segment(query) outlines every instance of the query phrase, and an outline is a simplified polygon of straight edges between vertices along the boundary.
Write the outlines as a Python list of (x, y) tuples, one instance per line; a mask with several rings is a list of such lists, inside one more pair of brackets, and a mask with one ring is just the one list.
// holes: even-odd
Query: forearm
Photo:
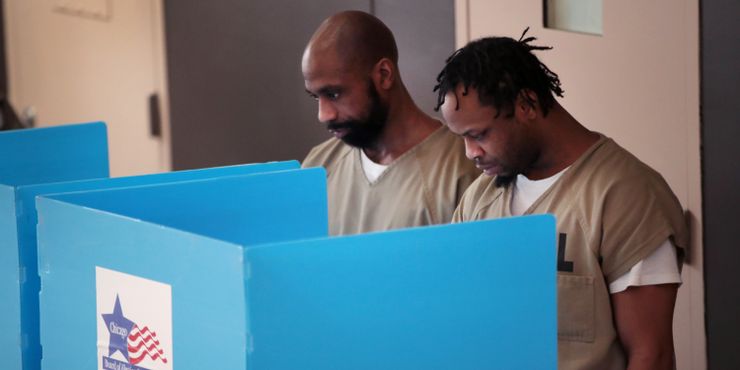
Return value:
[(677, 284), (665, 284), (634, 287), (630, 287), (626, 290), (612, 295), (616, 326), (619, 334), (620, 341), (627, 355), (629, 370), (654, 369), (672, 370), (674, 361), (672, 324), (673, 310), (677, 288)]
[(660, 349), (633, 350), (631, 353), (628, 353), (628, 365), (627, 370), (674, 370), (674, 354), (672, 346)]

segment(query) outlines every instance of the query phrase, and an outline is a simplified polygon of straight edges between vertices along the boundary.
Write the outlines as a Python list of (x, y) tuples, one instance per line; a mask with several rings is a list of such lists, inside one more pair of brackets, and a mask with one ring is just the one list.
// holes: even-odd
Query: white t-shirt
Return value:
[(368, 181), (371, 183), (375, 182), (380, 176), (388, 167), (388, 165), (384, 165), (373, 162), (365, 153), (364, 150), (360, 150), (361, 156), (361, 160), (362, 168)]
[[(630, 286), (637, 286), (673, 283), (682, 283), (677, 260), (676, 249), (669, 240), (665, 240), (655, 251), (609, 285), (610, 294), (617, 293), (625, 290)], [(529, 180), (525, 175), (518, 175), (514, 186), (511, 204), (511, 213), (516, 216), (521, 215), (548, 189), (549, 189), (568, 168), (552, 176), (539, 180)]]

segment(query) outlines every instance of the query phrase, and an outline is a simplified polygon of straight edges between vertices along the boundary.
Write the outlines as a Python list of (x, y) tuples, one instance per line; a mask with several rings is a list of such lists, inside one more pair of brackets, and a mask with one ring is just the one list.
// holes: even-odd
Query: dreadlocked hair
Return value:
[[(516, 99), (520, 96), (533, 108), (536, 102), (529, 92), (535, 93), (540, 108), (546, 117), (555, 100), (553, 94), (562, 97), (564, 92), (557, 74), (552, 71), (533, 54), (532, 50), (549, 50), (553, 47), (531, 45), (535, 37), (524, 37), (530, 28), (526, 28), (518, 41), (508, 37), (489, 37), (475, 40), (453, 53), (446, 61), (446, 65), (437, 77), (437, 84), (433, 89), (438, 93), (435, 111), (443, 104), (447, 93), (455, 90), (458, 85), (463, 85), (462, 95), (467, 95), (469, 87), (477, 88), (481, 104), (493, 106), (497, 111), (497, 117), (503, 111), (508, 116), (513, 115)], [(455, 109), (459, 109), (459, 101)]]

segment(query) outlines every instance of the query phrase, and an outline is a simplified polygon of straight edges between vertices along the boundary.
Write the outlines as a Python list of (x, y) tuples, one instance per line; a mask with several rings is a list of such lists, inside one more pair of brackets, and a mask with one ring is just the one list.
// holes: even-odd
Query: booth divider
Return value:
[(300, 241), (245, 249), (247, 314), (250, 349), (247, 364), (248, 370), (392, 369), (557, 370), (557, 329), (555, 220), (550, 214), (401, 230), (337, 238)]
[[(37, 214), (34, 200), (36, 196), (48, 194), (112, 189), (153, 184), (172, 183), (193, 180), (297, 169), (301, 167), (297, 161), (286, 161), (257, 164), (251, 164), (182, 171), (127, 177), (86, 180), (23, 186), (18, 187), (16, 191), (18, 203), (17, 207), (21, 216), (18, 220), (18, 238), (20, 258), (24, 268), (26, 279), (21, 292), (22, 324), (24, 334), (29, 338), (29, 342), (39, 346), (39, 299), (40, 281), (37, 263), (37, 243), (36, 236)], [(40, 365), (40, 358), (30, 359), (35, 365), (25, 369), (38, 369)]]
[(39, 368), (40, 349), (38, 345), (38, 330), (28, 326), (34, 320), (32, 302), (24, 301), (24, 297), (37, 301), (37, 287), (35, 254), (24, 253), (27, 247), (20, 245), (19, 238), (26, 209), (19, 203), (18, 189), (26, 185), (97, 178), (105, 178), (109, 176), (106, 126), (101, 122), (80, 124), (0, 132), (0, 298), (0, 349), (0, 368), (6, 369), (35, 370)]
[(0, 318), (0, 369), (37, 370), (41, 368), (42, 351), (39, 334), (39, 300), (40, 284), (36, 238), (37, 214), (34, 200), (38, 195), (120, 188), (152, 184), (180, 182), (192, 180), (298, 169), (301, 165), (296, 161), (275, 162), (222, 167), (117, 178), (109, 178), (106, 128), (103, 122), (60, 126), (4, 132), (0, 133), (0, 223), (0, 297), (0, 311), (4, 313)]
[[(324, 169), (316, 168), (124, 188), (52, 195), (37, 198), (39, 263), (42, 289), (40, 293), (42, 361), (43, 369), (135, 369), (171, 369), (176, 362), (178, 369), (245, 368), (247, 346), (242, 246), (306, 238), (326, 237), (328, 233), (326, 186), (326, 175)], [(157, 333), (158, 346), (139, 363), (133, 360), (142, 355), (135, 345), (148, 348), (156, 342), (131, 342), (132, 323)], [(177, 348), (178, 357), (173, 357), (173, 348)]]

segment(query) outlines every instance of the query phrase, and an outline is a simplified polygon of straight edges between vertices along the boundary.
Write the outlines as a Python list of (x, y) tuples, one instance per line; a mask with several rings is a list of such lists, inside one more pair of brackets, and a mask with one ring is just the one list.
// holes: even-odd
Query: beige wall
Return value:
[(649, 2), (636, 0), (603, 1), (603, 36), (593, 36), (543, 28), (543, 0), (456, 0), (457, 39), (459, 47), (471, 39), (491, 35), (503, 35), (517, 38), (528, 25), (531, 35), (538, 37), (538, 44), (555, 46), (554, 50), (538, 53), (542, 60), (561, 77), (566, 97), (560, 100), (562, 105), (586, 126), (611, 137), (661, 173), (666, 179), (689, 214), (692, 231), (692, 243), (688, 261), (682, 272), (683, 284), (680, 289), (674, 320), (674, 332), (678, 369), (699, 370), (706, 368), (701, 230), (701, 210), (699, 132), (699, 0), (658, 0)]
[[(36, 126), (43, 126), (104, 120), (108, 126), (111, 169), (111, 175), (118, 176), (158, 172), (170, 169), (166, 104), (162, 104), (165, 139), (150, 136), (148, 96), (158, 92), (166, 102), (162, 0), (5, 0), (7, 52), (10, 100), (16, 109), (22, 112), (30, 106), (36, 111)], [(73, 8), (64, 10), (63, 5)]]

